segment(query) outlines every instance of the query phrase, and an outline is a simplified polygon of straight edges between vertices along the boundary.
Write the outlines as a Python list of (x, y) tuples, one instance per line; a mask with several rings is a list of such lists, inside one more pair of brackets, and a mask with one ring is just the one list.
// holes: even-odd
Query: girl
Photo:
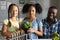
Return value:
[(20, 21), (17, 16), (18, 16), (18, 13), (19, 9), (17, 5), (15, 4), (11, 4), (8, 9), (8, 19), (5, 19), (3, 23), (2, 34), (8, 38), (14, 33), (20, 33), (21, 32), (21, 28), (19, 27)]
[[(38, 35), (41, 36), (43, 35), (43, 31), (42, 26), (43, 26), (41, 22), (41, 21), (38, 20), (35, 15), (38, 11), (36, 11), (36, 9), (37, 5), (31, 4), (28, 5), (28, 7), (27, 7), (27, 3), (26, 6), (24, 6), (23, 9), (24, 9), (24, 7), (28, 9), (26, 9), (24, 10), (27, 10), (26, 13), (28, 13), (28, 17), (25, 17), (22, 23), (22, 28), (23, 28), (23, 24), (26, 22), (31, 22), (32, 24), (28, 30), (26, 31), (29, 33), (28, 37), (29, 35), (29, 39), (38, 39)], [(23, 14), (24, 12), (22, 9)], [(40, 8), (39, 7), (39, 9), (40, 9)], [(25, 29), (23, 29), (23, 30), (24, 30)]]

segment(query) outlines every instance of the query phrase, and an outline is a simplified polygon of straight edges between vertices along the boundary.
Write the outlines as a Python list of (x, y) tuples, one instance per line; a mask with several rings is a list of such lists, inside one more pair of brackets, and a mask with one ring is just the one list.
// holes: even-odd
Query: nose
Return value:
[(17, 12), (13, 11), (13, 15), (14, 14)]
[(51, 16), (53, 16), (53, 13), (50, 13)]
[(30, 11), (30, 15), (32, 15), (32, 11)]

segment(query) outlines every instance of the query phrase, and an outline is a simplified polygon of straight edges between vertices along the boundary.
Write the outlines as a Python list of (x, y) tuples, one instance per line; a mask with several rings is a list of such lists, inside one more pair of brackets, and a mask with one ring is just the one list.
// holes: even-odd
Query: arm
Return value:
[(16, 32), (19, 33), (21, 32), (20, 26), (19, 28), (17, 28)]
[(43, 27), (41, 26), (43, 26), (42, 22), (38, 21), (39, 25), (38, 26), (38, 30), (36, 30), (32, 28), (29, 29), (28, 32), (32, 32), (40, 36), (43, 36)]
[(32, 28), (28, 28), (30, 29), (26, 32), (33, 33), (34, 33), (40, 36), (43, 36), (43, 30), (41, 26), (38, 31)]
[(36, 34), (40, 36), (43, 36), (43, 26), (42, 28), (43, 25), (41, 21), (37, 20), (38, 26), (38, 31), (35, 31)]
[(2, 30), (2, 34), (7, 37), (11, 36), (12, 34), (12, 33), (7, 31), (7, 25), (3, 24)]
[(43, 30), (41, 26), (38, 30), (38, 31), (33, 32), (40, 36), (43, 36)]

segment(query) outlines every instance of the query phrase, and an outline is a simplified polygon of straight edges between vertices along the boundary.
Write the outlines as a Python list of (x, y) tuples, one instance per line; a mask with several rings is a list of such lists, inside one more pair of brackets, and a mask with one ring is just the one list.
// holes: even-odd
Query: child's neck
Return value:
[(13, 20), (11, 21), (17, 21), (17, 18), (15, 17), (10, 18)]
[(32, 22), (34, 20), (35, 16), (34, 17), (30, 17), (29, 20), (30, 21)]

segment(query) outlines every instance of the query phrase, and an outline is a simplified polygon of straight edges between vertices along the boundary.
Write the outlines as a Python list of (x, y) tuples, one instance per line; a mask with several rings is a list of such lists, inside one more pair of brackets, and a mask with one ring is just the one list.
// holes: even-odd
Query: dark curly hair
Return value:
[(28, 4), (28, 3), (24, 5), (22, 11), (23, 14), (28, 12), (28, 9), (32, 6), (36, 8), (36, 13), (41, 13), (42, 12), (42, 8), (40, 4), (39, 3), (33, 4)]

